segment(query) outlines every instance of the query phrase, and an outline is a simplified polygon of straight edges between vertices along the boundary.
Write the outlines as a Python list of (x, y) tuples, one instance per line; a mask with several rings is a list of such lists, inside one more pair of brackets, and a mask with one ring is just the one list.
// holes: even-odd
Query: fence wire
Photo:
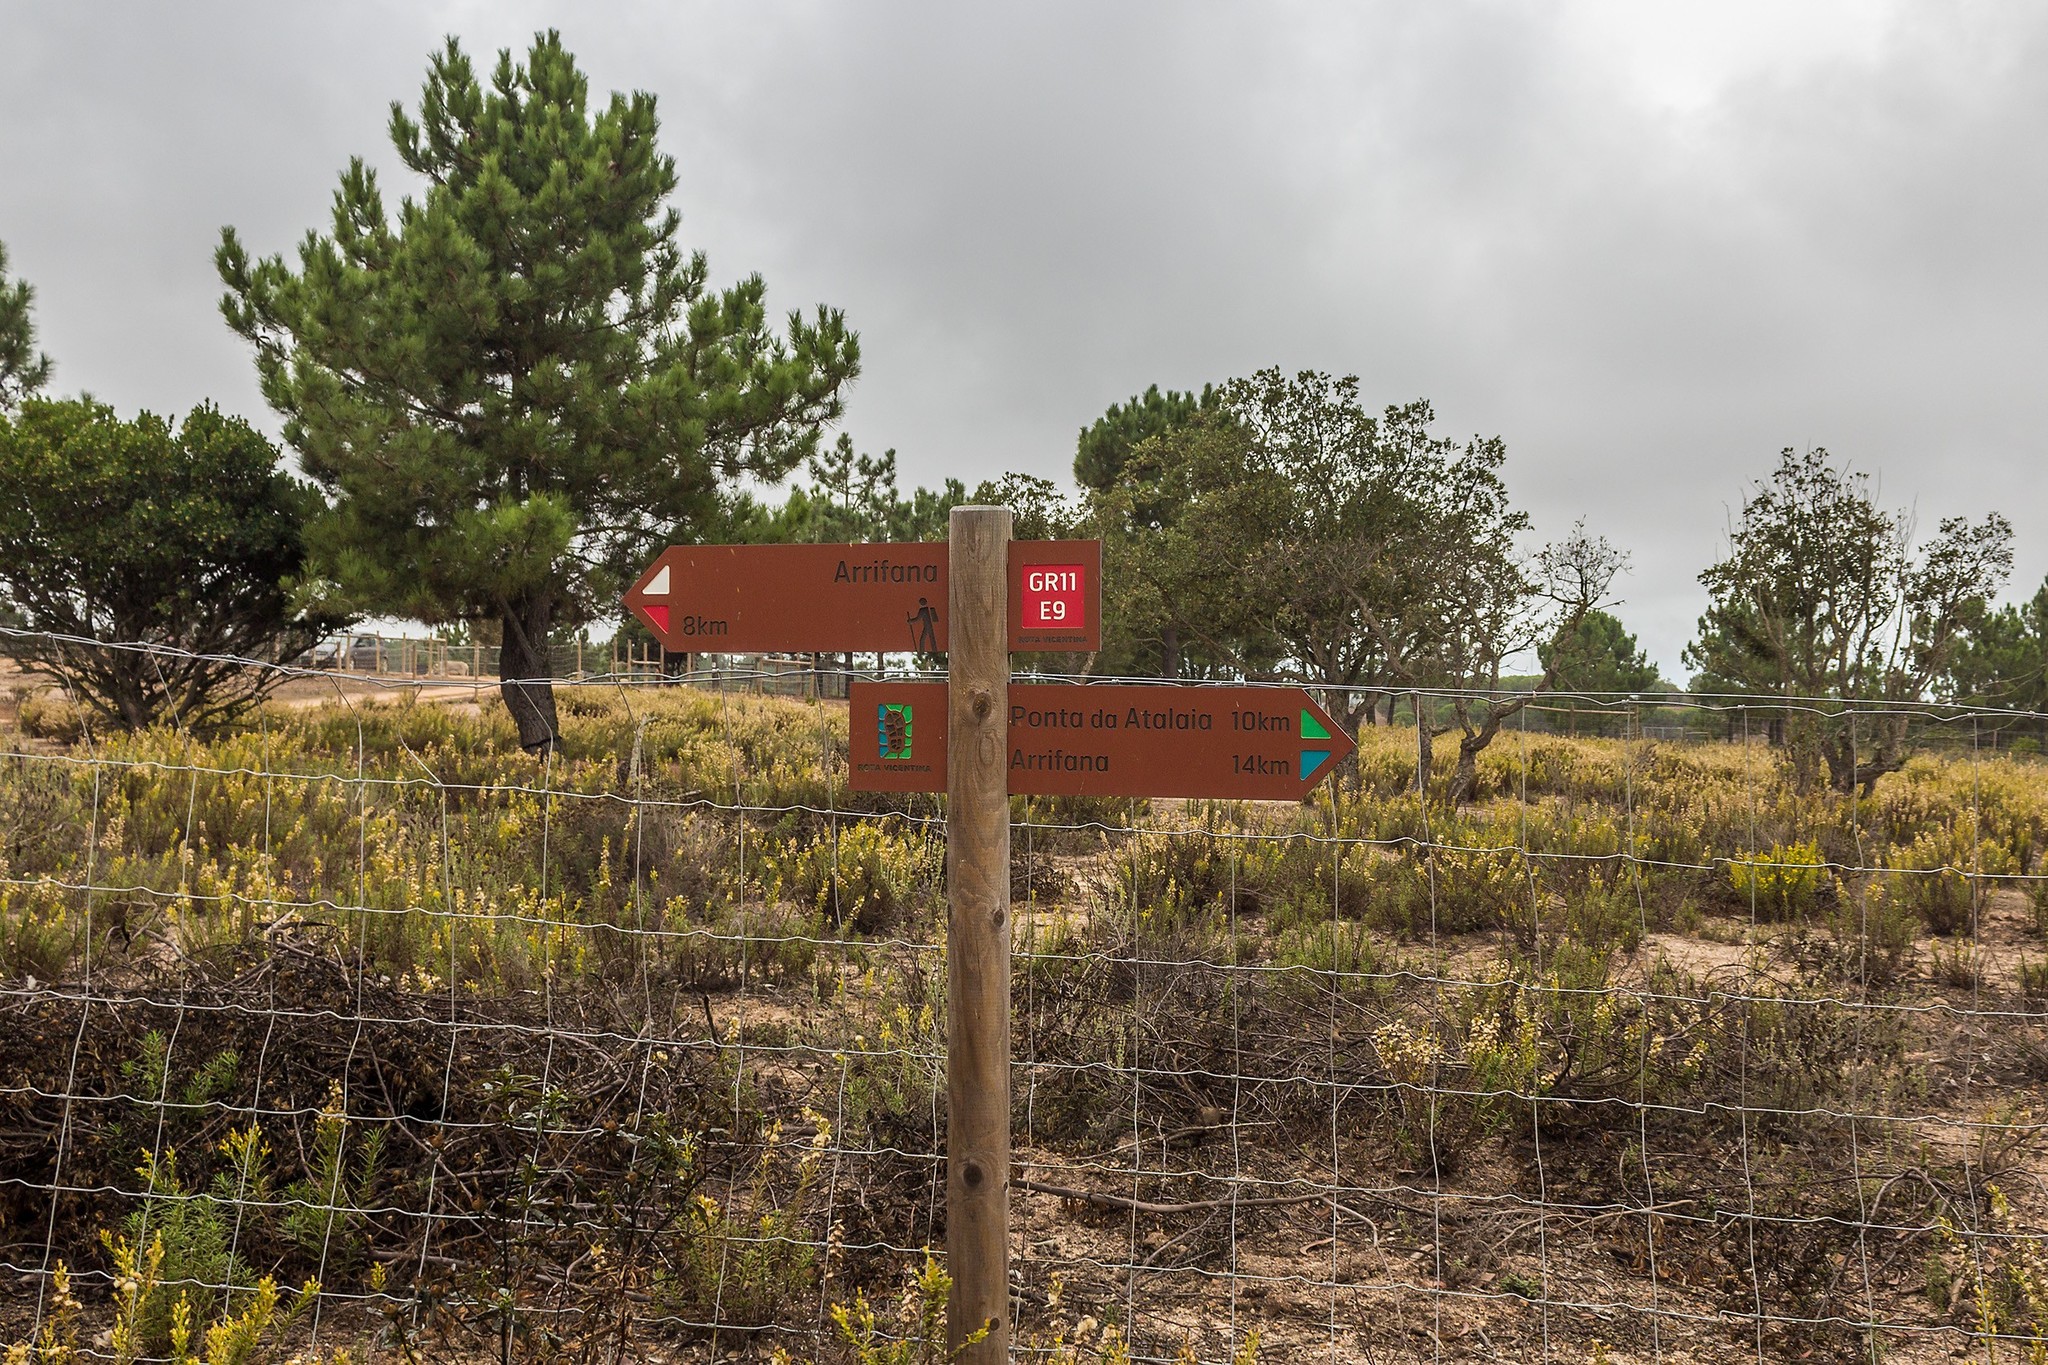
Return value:
[[(1327, 699), (1364, 723), (1355, 768), (1302, 804), (1019, 798), (1014, 802), (1013, 1264), (1019, 1359), (1081, 1361), (1996, 1359), (2048, 1351), (2048, 1202), (2040, 1098), (2048, 1073), (2048, 772), (2036, 755), (2047, 717), (1954, 705), (1796, 703), (1765, 697), (1544, 695), (1515, 712), (1477, 759), (1474, 800), (1443, 800), (1462, 736), (1452, 705), (1514, 698), (1424, 691)], [(76, 1329), (83, 1358), (171, 1359), (175, 1318), (246, 1321), (266, 1276), (282, 1284), (289, 1350), (367, 1358), (834, 1360), (930, 1330), (944, 1237), (944, 803), (845, 789), (845, 710), (821, 667), (811, 700), (754, 695), (749, 681), (790, 689), (777, 669), (558, 681), (563, 742), (543, 760), (520, 753), (492, 687), (472, 678), (373, 679), (294, 669), (272, 702), (213, 732), (109, 730), (75, 699), (18, 675), (0, 777), (0, 1343)], [(1417, 719), (1436, 735), (1434, 769), (1418, 773)]]

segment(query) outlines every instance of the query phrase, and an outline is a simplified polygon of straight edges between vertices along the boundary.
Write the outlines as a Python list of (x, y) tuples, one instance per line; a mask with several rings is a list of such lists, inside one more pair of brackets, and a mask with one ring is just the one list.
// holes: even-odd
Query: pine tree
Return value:
[(47, 384), (52, 368), (50, 357), (35, 351), (35, 331), (32, 314), (33, 288), (24, 281), (7, 282), (7, 256), (4, 244), (0, 244), (0, 412), (12, 410), (25, 398)]
[(342, 175), (329, 235), (308, 234), (293, 270), (280, 256), (253, 261), (230, 227), (217, 253), (227, 321), (254, 344), (262, 385), (307, 473), (332, 499), (308, 535), (317, 561), (348, 603), (370, 613), (501, 625), (501, 689), (527, 749), (543, 753), (558, 736), (546, 654), (550, 633), (612, 611), (616, 593), (661, 542), (688, 538), (717, 516), (729, 479), (781, 479), (815, 448), (820, 426), (840, 416), (844, 386), (858, 373), (858, 340), (835, 309), (788, 317), (786, 336), (771, 330), (758, 275), (722, 292), (708, 291), (706, 259), (678, 247), (674, 161), (658, 152), (655, 99), (642, 91), (591, 108), (585, 77), (553, 31), (537, 36), (523, 64), (501, 51), (487, 89), (454, 38), (432, 61), (416, 119), (394, 102), (389, 130), (402, 162), (427, 183), (389, 216), (374, 173), (357, 158)]
[(1213, 385), (1205, 385), (1200, 393), (1160, 390), (1156, 383), (1124, 404), (1114, 404), (1078, 435), (1074, 468), (1076, 480), (1083, 488), (1105, 493), (1117, 484), (1132, 451), (1145, 440), (1185, 427), (1202, 414), (1218, 412), (1222, 397)]
[(1126, 573), (1134, 543), (1174, 522), (1180, 510), (1165, 493), (1170, 477), (1156, 465), (1160, 457), (1170, 458), (1176, 440), (1206, 440), (1190, 430), (1227, 428), (1231, 420), (1219, 389), (1206, 383), (1199, 393), (1162, 390), (1155, 384), (1122, 404), (1114, 404), (1078, 435), (1074, 465), (1075, 481), (1092, 496), (1105, 541), (1105, 590), (1116, 600), (1115, 623), (1094, 663), (1113, 675), (1152, 672), (1169, 679), (1204, 671), (1199, 644), (1184, 641), (1181, 626), (1150, 589)]
[(2048, 734), (2048, 582), (2044, 582), (2025, 603), (2009, 603), (1979, 620), (1962, 641), (1950, 665), (1942, 690), (1951, 698), (1977, 706), (2030, 713), (2022, 724), (2033, 732), (2037, 747)]
[(897, 486), (896, 452), (891, 448), (878, 457), (856, 452), (851, 436), (842, 432), (833, 446), (812, 456), (806, 464), (811, 487), (793, 491), (789, 511), (796, 537), (815, 542), (890, 540), (891, 522), (900, 501)]
[[(1593, 609), (1586, 612), (1573, 629), (1537, 646), (1538, 659), (1546, 672), (1554, 674), (1558, 685), (1575, 693), (1608, 694), (1594, 703), (1588, 727), (1595, 733), (1609, 733), (1618, 727), (1619, 713), (1604, 709), (1622, 694), (1647, 692), (1659, 686), (1660, 674), (1622, 622), (1606, 610)], [(1567, 696), (1564, 703), (1575, 735), (1580, 725), (1579, 697)]]

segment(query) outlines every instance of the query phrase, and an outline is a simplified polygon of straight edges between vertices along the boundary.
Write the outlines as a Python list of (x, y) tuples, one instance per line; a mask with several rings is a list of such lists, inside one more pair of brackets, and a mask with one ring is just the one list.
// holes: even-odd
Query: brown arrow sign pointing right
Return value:
[[(1008, 790), (1013, 794), (1299, 800), (1330, 774), (1356, 746), (1304, 690), (1294, 687), (1014, 684), (1009, 688)], [(940, 791), (946, 786), (947, 685), (929, 682), (855, 682), (850, 689), (850, 786), (857, 791)]]

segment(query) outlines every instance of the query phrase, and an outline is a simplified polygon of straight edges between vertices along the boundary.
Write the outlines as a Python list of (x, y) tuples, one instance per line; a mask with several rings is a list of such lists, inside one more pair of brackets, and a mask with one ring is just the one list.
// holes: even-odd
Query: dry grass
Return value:
[[(1019, 801), (1016, 1132), (1021, 1300), (1025, 1334), (1067, 1343), (1084, 1315), (1144, 1353), (1223, 1359), (1255, 1324), (1269, 1360), (1320, 1349), (1387, 1359), (1500, 1356), (1723, 1359), (1826, 1357), (1944, 1358), (1985, 1328), (2031, 1341), (2037, 1322), (2012, 1234), (2043, 1231), (2034, 1096), (2048, 1077), (2032, 884), (2048, 834), (2048, 770), (2025, 760), (1923, 755), (1861, 802), (1795, 790), (1767, 747), (1507, 736), (1485, 757), (1480, 804), (1455, 813), (1415, 801), (1409, 736), (1367, 732), (1355, 781), (1306, 805)], [(0, 977), (6, 978), (0, 1231), (16, 1263), (41, 1261), (65, 1097), (71, 1102), (56, 1250), (79, 1269), (104, 1269), (95, 1238), (151, 1205), (135, 1154), (177, 1152), (181, 1191), (214, 1189), (228, 1131), (261, 1122), (274, 1193), (321, 1177), (320, 1113), (339, 1083), (355, 1144), (382, 1133), (376, 1168), (343, 1165), (347, 1196), (314, 1254), (300, 1200), (209, 1195), (239, 1233), (236, 1274), (320, 1275), (334, 1295), (393, 1293), (377, 1350), (598, 1360), (615, 1348), (692, 1355), (735, 1341), (821, 1351), (821, 1304), (895, 1293), (944, 1231), (932, 1158), (943, 1134), (942, 847), (935, 800), (843, 791), (844, 708), (674, 689), (570, 693), (564, 752), (545, 770), (518, 752), (502, 710), (408, 699), (285, 700), (205, 743), (167, 732), (21, 744), (0, 765)]]

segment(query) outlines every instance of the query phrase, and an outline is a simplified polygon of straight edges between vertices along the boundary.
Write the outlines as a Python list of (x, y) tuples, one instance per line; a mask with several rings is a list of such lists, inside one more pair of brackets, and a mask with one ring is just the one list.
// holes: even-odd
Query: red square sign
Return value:
[(1022, 627), (1027, 630), (1058, 629), (1086, 630), (1087, 626), (1083, 566), (1076, 564), (1028, 564), (1022, 571)]
[(1101, 581), (1101, 541), (1011, 541), (1009, 551), (1007, 620), (1011, 649), (1082, 653), (1100, 649)]

